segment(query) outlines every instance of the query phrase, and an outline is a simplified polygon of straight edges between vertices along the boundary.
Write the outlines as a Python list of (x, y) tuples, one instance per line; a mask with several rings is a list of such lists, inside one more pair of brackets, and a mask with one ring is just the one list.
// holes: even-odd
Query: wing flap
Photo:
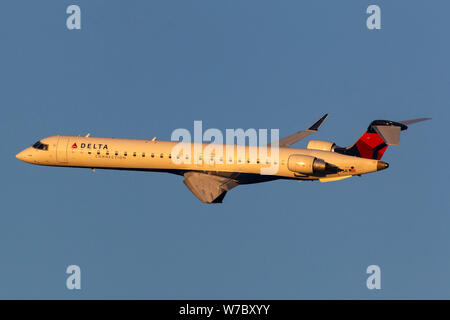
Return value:
[(227, 192), (238, 185), (237, 181), (232, 179), (198, 172), (188, 172), (184, 174), (185, 180), (183, 181), (188, 188), (198, 199), (204, 203), (221, 203), (223, 199)]

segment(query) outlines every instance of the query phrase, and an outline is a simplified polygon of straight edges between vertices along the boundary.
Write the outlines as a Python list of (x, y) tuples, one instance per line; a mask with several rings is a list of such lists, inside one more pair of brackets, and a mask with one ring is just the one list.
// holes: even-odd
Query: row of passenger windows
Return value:
[[(108, 152), (110, 151), (106, 151), (105, 155), (115, 154), (113, 155), (117, 156), (121, 155), (126, 156), (128, 156), (128, 152), (126, 152), (126, 151), (121, 154), (120, 155), (118, 151), (116, 151), (113, 153)], [(139, 156), (144, 158), (146, 156), (145, 152), (141, 153), (134, 152), (133, 151), (132, 156), (135, 157)], [(159, 157), (153, 153), (150, 155), (152, 158)], [(165, 155), (162, 152), (159, 156), (161, 158), (164, 158)], [(96, 153), (98, 155), (102, 154), (101, 153), (99, 149)], [(92, 150), (91, 152), (89, 149), (88, 154), (92, 154)], [(168, 158), (171, 158), (171, 154), (170, 155), (169, 153)]]
[[(139, 156), (144, 158), (146, 156), (145, 152), (141, 153), (133, 152), (131, 156), (135, 157)], [(271, 162), (267, 159), (263, 162), (261, 162), (258, 158), (256, 161), (257, 164), (263, 163), (268, 164)], [(153, 158), (158, 158), (158, 154), (151, 153), (150, 157)], [(160, 153), (162, 154), (159, 154), (159, 158), (164, 158), (166, 155), (164, 153)], [(214, 162), (216, 160), (214, 157), (210, 157), (210, 162)], [(233, 158), (229, 158), (227, 163), (233, 163)], [(250, 163), (254, 163), (256, 162), (249, 160), (251, 159), (247, 159), (246, 162), (250, 164)], [(219, 163), (223, 163), (223, 157), (219, 157)], [(115, 150), (114, 154), (115, 156), (119, 156), (119, 152)], [(238, 159), (238, 163), (244, 163), (243, 159)], [(129, 154), (125, 151), (122, 155), (126, 157)], [(167, 156), (170, 160), (172, 158), (172, 154), (168, 154)], [(190, 159), (189, 155), (186, 155), (184, 159), (189, 160)], [(179, 156), (176, 156), (177, 160), (181, 159), (181, 155), (177, 155)], [(105, 155), (110, 155), (110, 151), (106, 151)], [(100, 155), (101, 153), (100, 151), (96, 151), (97, 155)], [(199, 158), (200, 162), (202, 159), (202, 155), (200, 155)], [(89, 154), (93, 153), (90, 151), (88, 151), (88, 155)], [(277, 161), (274, 161), (274, 164), (277, 165)]]

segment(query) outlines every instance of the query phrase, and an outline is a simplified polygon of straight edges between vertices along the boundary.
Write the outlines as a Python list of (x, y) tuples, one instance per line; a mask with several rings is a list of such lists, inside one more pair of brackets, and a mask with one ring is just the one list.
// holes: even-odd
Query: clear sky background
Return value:
[[(5, 0), (0, 2), (0, 69), (1, 147), (0, 298), (152, 298), (238, 298), (273, 299), (346, 298), (450, 298), (450, 225), (448, 128), (450, 93), (449, 1), (218, 1), (103, 1), (57, 0), (33, 1)], [(389, 170), (332, 183), (281, 181), (234, 188), (220, 205), (204, 205), (182, 184), (183, 177), (167, 174), (32, 166), (15, 159), (15, 154), (43, 137), (59, 134), (135, 138), (168, 140), (174, 128), (193, 129), (193, 120), (202, 120), (204, 128), (279, 128), (282, 136), (306, 128), (325, 113), (331, 114), (318, 133), (295, 145), (304, 147), (309, 138), (331, 140), (344, 147), (353, 143), (374, 119), (401, 120), (429, 116), (434, 120), (410, 126), (402, 135), (401, 146), (388, 148), (383, 160), (391, 164)], [(66, 27), (66, 7), (72, 3), (82, 7), (82, 30), (69, 32)], [(74, 264), (82, 267), (82, 291), (66, 290), (66, 266)], [(382, 9), (382, 30), (371, 31), (366, 28), (366, 7), (377, 3)], [(382, 290), (366, 289), (366, 267), (373, 264), (381, 266)]]

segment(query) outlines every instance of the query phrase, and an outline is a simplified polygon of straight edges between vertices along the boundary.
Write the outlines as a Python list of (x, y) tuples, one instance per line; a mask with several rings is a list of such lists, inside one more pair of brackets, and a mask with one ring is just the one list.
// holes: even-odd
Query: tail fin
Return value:
[(347, 148), (341, 148), (335, 151), (343, 154), (365, 158), (380, 160), (389, 145), (400, 145), (400, 132), (409, 128), (406, 124), (411, 124), (422, 121), (429, 120), (432, 118), (421, 118), (419, 119), (415, 119), (397, 122), (385, 120), (376, 120), (371, 123), (365, 133), (351, 146)]

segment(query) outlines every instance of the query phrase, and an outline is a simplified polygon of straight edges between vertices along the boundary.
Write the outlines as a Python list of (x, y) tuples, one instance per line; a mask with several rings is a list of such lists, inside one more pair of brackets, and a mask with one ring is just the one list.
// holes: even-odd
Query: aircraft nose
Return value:
[(389, 167), (389, 164), (385, 162), (381, 161), (378, 161), (377, 164), (377, 171), (383, 170)]
[(30, 152), (30, 148), (28, 148), (23, 150), (17, 154), (16, 153), (16, 158), (20, 160), (25, 162), (29, 162), (31, 161), (32, 153)]
[(17, 155), (16, 153), (16, 158), (23, 161), (24, 159), (24, 151), (19, 152)]

